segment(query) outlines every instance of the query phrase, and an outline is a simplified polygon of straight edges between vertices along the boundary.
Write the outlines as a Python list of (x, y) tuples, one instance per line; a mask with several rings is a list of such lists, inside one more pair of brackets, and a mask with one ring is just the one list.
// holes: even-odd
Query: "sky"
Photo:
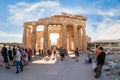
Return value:
[(75, 15), (82, 15), (87, 17), (86, 26), (86, 34), (90, 37), (92, 41), (99, 40), (118, 39), (120, 39), (120, 0), (0, 0), (0, 42), (22, 42), (23, 28), (24, 21), (25, 22), (30, 21), (34, 21), (40, 19), (38, 18), (42, 18), (54, 15), (61, 14), (61, 12), (64, 12), (69, 13)]

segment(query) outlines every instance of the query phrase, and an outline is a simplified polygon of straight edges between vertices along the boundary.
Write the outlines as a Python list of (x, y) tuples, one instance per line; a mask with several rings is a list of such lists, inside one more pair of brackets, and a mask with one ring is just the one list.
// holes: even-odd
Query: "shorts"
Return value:
[(25, 57), (24, 60), (27, 61), (28, 61), (28, 57)]
[(64, 54), (60, 54), (61, 57), (64, 57)]
[(4, 62), (9, 62), (8, 57), (9, 56), (3, 56), (4, 60)]

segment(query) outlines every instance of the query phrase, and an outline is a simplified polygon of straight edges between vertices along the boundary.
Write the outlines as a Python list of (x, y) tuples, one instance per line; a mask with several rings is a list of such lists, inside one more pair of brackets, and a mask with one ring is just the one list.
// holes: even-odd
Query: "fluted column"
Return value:
[(57, 48), (61, 47), (59, 45), (59, 39), (57, 37)]
[(36, 36), (38, 37), (37, 40), (37, 46), (38, 50), (41, 49), (40, 46), (41, 45), (40, 38), (41, 40), (40, 36)]
[(31, 47), (34, 54), (34, 49), (36, 49), (36, 29), (37, 25), (36, 24), (32, 24), (33, 29), (32, 30), (32, 34), (31, 43)]
[(69, 50), (73, 50), (71, 48), (71, 41), (72, 41), (70, 37), (69, 40)]
[(71, 40), (71, 50), (74, 50), (74, 35)]
[(86, 39), (86, 35), (85, 26), (86, 28), (85, 23), (82, 27), (83, 36), (81, 37), (83, 37), (82, 42), (83, 42), (82, 47), (83, 47), (83, 51), (87, 51), (87, 46)]
[(49, 50), (51, 48), (51, 44), (50, 35), (50, 31), (48, 34), (48, 46)]
[(69, 38), (67, 36), (67, 50), (69, 50)]
[(82, 39), (81, 28), (80, 28), (78, 32), (79, 36), (78, 34), (79, 42), (78, 40), (79, 46), (79, 50), (82, 50)]
[(66, 25), (63, 24), (62, 27), (62, 45), (67, 51), (67, 36), (66, 29)]
[(27, 40), (27, 48), (30, 48), (31, 46), (31, 28), (27, 28), (27, 35), (28, 33)]
[(27, 26), (24, 25), (23, 38), (23, 44), (22, 44), (25, 49), (27, 46)]
[(39, 43), (40, 41), (40, 46), (39, 44), (40, 48), (41, 49), (42, 49), (41, 46), (42, 43), (41, 43), (41, 36), (39, 40), (40, 40)]
[(74, 48), (75, 50), (78, 46), (78, 38), (77, 29), (77, 25), (75, 25), (73, 26), (74, 32)]
[(62, 35), (63, 34), (59, 33), (59, 49), (62, 45)]
[(46, 23), (44, 26), (44, 33), (43, 46), (45, 52), (46, 52), (48, 48), (48, 25)]

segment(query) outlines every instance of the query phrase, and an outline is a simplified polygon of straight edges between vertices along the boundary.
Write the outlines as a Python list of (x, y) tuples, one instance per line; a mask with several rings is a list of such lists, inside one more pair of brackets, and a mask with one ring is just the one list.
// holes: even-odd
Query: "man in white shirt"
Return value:
[(21, 70), (22, 72), (23, 70), (23, 66), (21, 60), (21, 55), (20, 50), (18, 45), (16, 53), (16, 73), (19, 73), (19, 65)]

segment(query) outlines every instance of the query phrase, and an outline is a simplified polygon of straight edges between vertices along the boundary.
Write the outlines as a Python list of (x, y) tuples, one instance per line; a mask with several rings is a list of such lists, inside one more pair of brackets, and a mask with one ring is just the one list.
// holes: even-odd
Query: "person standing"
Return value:
[(10, 65), (13, 65), (13, 57), (11, 48), (10, 46), (8, 52), (10, 63)]
[(75, 50), (75, 62), (79, 62), (78, 58), (79, 56), (79, 52), (77, 47)]
[(28, 53), (28, 61), (31, 62), (32, 62), (32, 51), (29, 47), (27, 51), (26, 49), (26, 53)]
[(25, 65), (28, 70), (30, 68), (28, 67), (29, 65), (28, 57), (28, 53), (26, 52), (24, 56)]
[(100, 46), (98, 45), (96, 45), (96, 48), (95, 53), (96, 57), (99, 55), (100, 51)]
[(102, 68), (105, 62), (105, 58), (106, 54), (103, 48), (103, 47), (98, 48), (100, 49), (100, 52), (97, 56), (97, 65), (95, 78), (99, 78), (101, 75)]
[(39, 56), (41, 57), (42, 56), (41, 51), (41, 49), (39, 49)]
[(2, 54), (4, 61), (4, 62), (6, 69), (7, 69), (11, 68), (9, 66), (8, 54), (7, 49), (5, 43), (4, 46), (2, 48)]
[(13, 53), (13, 57), (15, 57), (16, 53), (16, 48), (14, 44), (13, 46), (13, 50), (12, 48)]
[[(95, 54), (94, 52), (95, 56), (95, 63), (97, 61), (97, 57), (99, 54), (101, 50), (99, 48), (101, 47), (98, 45), (96, 45)], [(96, 68), (94, 70), (96, 73)]]
[(48, 60), (50, 60), (51, 59), (52, 51), (53, 50), (49, 49), (47, 51), (48, 56)]
[(64, 60), (65, 60), (64, 48), (62, 47), (61, 46), (60, 51), (61, 61)]
[(16, 74), (19, 73), (19, 66), (22, 72), (23, 70), (23, 66), (21, 60), (21, 55), (19, 47), (17, 47), (16, 56), (15, 54), (16, 58), (15, 56), (16, 60)]
[(56, 50), (54, 49), (53, 53), (54, 59), (57, 57)]
[(15, 65), (16, 60), (15, 59), (16, 51), (16, 47), (17, 46), (13, 45), (12, 54), (13, 52), (13, 65)]

